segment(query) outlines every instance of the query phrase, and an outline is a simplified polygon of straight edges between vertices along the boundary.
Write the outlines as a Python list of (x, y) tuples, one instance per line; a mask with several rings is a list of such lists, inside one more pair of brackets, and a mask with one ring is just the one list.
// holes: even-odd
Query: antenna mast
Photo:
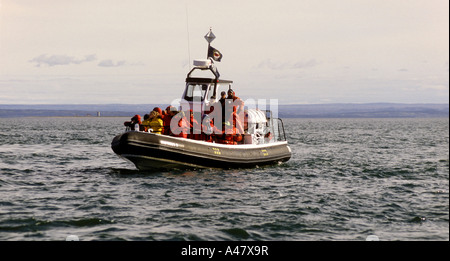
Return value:
[(189, 25), (188, 8), (188, 4), (186, 1), (186, 23), (188, 43), (188, 63), (189, 69), (191, 69), (191, 65), (190, 48), (190, 40), (189, 29)]

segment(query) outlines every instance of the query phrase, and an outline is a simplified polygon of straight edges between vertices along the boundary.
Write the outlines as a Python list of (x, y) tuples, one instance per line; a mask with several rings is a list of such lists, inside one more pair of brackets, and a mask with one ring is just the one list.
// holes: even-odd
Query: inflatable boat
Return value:
[[(231, 88), (233, 81), (220, 79), (220, 75), (213, 61), (220, 61), (222, 54), (217, 50), (211, 47), (210, 42), (215, 38), (211, 31), (205, 37), (208, 42), (208, 60), (194, 60), (194, 67), (187, 75), (185, 88), (179, 106), (178, 112), (195, 114), (201, 123), (201, 130), (193, 133), (189, 133), (188, 138), (175, 135), (168, 135), (151, 132), (153, 130), (142, 131), (142, 128), (127, 128), (125, 132), (116, 136), (111, 143), (112, 150), (121, 157), (132, 162), (140, 170), (157, 170), (211, 168), (229, 169), (234, 168), (248, 168), (267, 165), (278, 164), (289, 160), (291, 156), (291, 151), (286, 140), (283, 121), (275, 116), (272, 111), (233, 102), (239, 98), (219, 100), (219, 92), (235, 93)], [(193, 76), (193, 72), (206, 72), (211, 73), (213, 77), (203, 77)], [(207, 131), (203, 125), (211, 126), (216, 125), (215, 132)], [(207, 121), (210, 116), (215, 120)], [(215, 114), (210, 111), (214, 108)], [(210, 125), (209, 122), (216, 123)]]
[(286, 141), (280, 142), (275, 142), (262, 145), (245, 144), (241, 145), (230, 145), (207, 142), (142, 132), (129, 131), (115, 137), (112, 143), (112, 147), (115, 153), (128, 160), (134, 163), (138, 169), (143, 170), (161, 169), (220, 168), (226, 169), (233, 168), (246, 168), (271, 164), (277, 164), (289, 160), (291, 153)]

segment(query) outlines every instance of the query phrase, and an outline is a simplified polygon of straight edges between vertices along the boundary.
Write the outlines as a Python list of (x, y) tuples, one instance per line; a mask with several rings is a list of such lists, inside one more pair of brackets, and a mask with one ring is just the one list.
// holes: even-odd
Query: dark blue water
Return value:
[(381, 240), (449, 240), (449, 122), (447, 118), (433, 119), (285, 119), (285, 125), (293, 155), (289, 162), (277, 166), (236, 170), (205, 170), (158, 172), (140, 172), (131, 164), (117, 157), (110, 148), (111, 139), (125, 129), (122, 124), (126, 118), (22, 118), (0, 120), (0, 240), (65, 240), (68, 235), (77, 235), (80, 240), (365, 240), (370, 235), (376, 235)]

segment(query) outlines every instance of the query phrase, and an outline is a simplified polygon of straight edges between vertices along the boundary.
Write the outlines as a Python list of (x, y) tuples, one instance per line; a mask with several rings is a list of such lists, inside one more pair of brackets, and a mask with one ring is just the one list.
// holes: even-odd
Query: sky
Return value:
[(203, 38), (211, 28), (217, 38), (210, 44), (223, 54), (222, 61), (215, 63), (223, 79), (234, 80), (233, 89), (241, 99), (277, 99), (279, 104), (369, 103), (378, 102), (407, 103), (449, 103), (449, 1), (445, 0), (256, 0), (161, 0), (0, 0), (0, 104), (164, 104), (180, 98), (184, 89), (186, 75), (192, 66), (193, 59), (206, 59), (208, 42)]

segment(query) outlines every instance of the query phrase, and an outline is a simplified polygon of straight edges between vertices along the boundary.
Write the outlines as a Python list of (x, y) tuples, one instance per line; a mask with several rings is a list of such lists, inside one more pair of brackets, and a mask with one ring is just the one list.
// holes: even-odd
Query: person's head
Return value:
[(224, 91), (221, 92), (221, 97), (224, 98), (226, 97), (226, 92)]
[(167, 114), (169, 113), (172, 108), (175, 108), (172, 106), (168, 106), (168, 108), (167, 106), (165, 110)]
[(145, 114), (143, 119), (146, 120), (150, 118), (150, 115), (149, 114)]
[(140, 115), (136, 115), (134, 116), (133, 116), (131, 120), (132, 120), (132, 122), (140, 123), (141, 121), (141, 116)]
[(176, 107), (169, 105), (171, 106), (169, 106), (165, 109), (166, 113), (166, 115), (174, 116), (177, 112), (177, 111)]
[(156, 107), (152, 110), (158, 112), (160, 116), (162, 113), (162, 109), (158, 107)]
[(228, 97), (234, 97), (235, 96), (235, 92), (231, 89), (229, 89), (227, 93), (228, 93)]
[(176, 115), (177, 113), (178, 115), (178, 110), (177, 112), (176, 108), (172, 109), (169, 111), (169, 113), (172, 117)]
[(156, 117), (160, 116), (159, 112), (155, 111), (152, 111), (150, 114), (150, 119), (152, 119)]

